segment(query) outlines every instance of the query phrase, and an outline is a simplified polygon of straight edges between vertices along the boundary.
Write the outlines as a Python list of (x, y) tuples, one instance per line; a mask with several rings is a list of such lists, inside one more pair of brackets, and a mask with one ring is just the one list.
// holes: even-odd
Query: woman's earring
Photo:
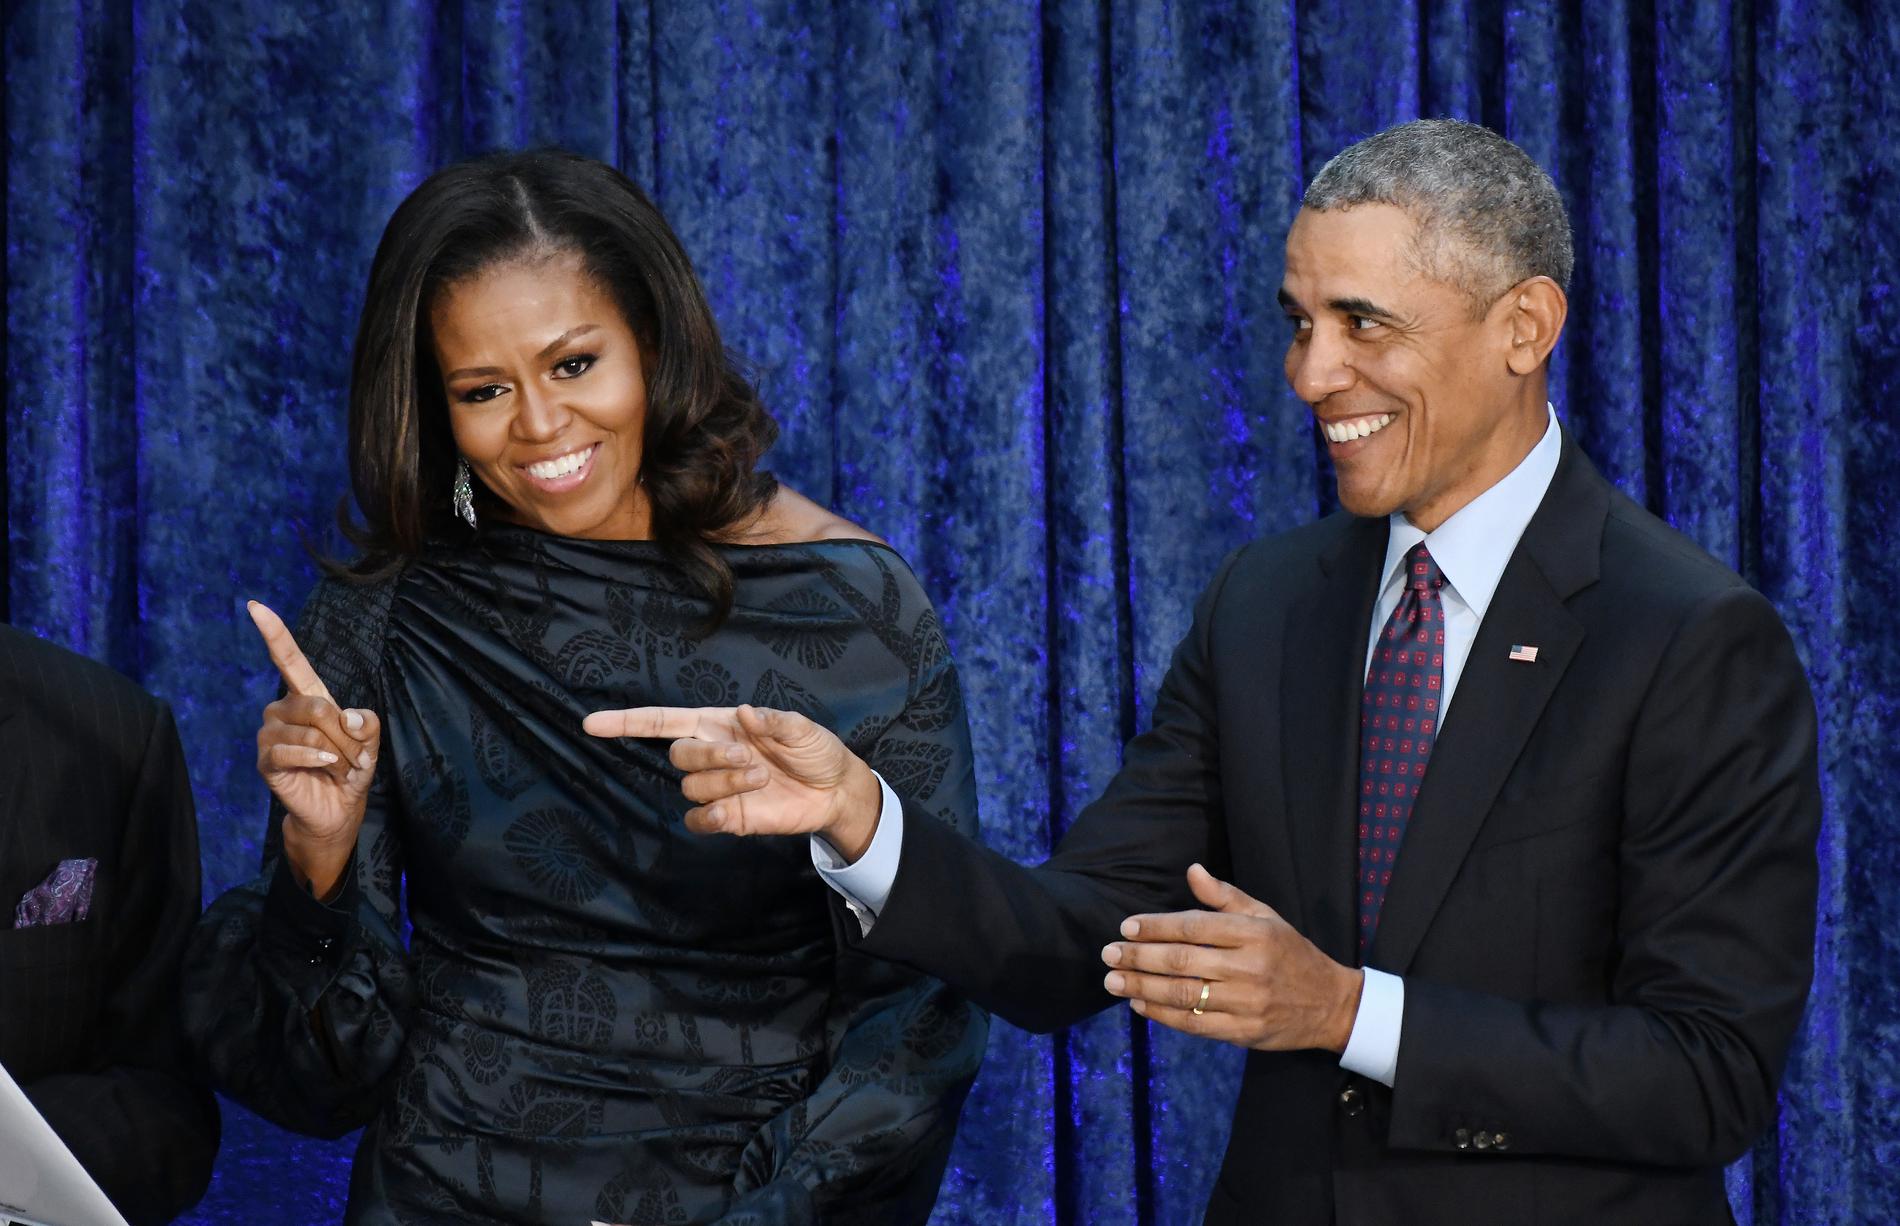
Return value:
[(476, 527), (477, 520), (473, 502), (473, 494), (469, 466), (465, 459), (458, 458), (452, 493), (452, 502), (455, 513), (472, 529)]

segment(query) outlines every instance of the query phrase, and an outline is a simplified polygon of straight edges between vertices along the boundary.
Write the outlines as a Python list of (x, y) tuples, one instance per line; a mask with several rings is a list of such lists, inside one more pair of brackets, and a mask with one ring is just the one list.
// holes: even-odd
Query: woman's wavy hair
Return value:
[[(431, 304), (445, 288), (512, 258), (575, 253), (588, 274), (615, 299), (639, 343), (647, 399), (640, 478), (650, 500), (653, 537), (691, 584), (712, 602), (715, 624), (730, 610), (734, 577), (714, 545), (721, 532), (761, 511), (777, 489), (774, 477), (754, 469), (777, 436), (777, 426), (723, 344), (706, 298), (681, 244), (657, 208), (630, 180), (605, 164), (558, 149), (488, 155), (450, 166), (430, 176), (399, 205), (386, 227), (372, 264), (354, 352), (348, 425), (352, 487), (364, 524), (344, 520), (344, 533), (365, 555), (350, 573), (365, 579), (387, 576), (416, 554), (427, 539), (467, 540), (472, 534), (451, 511), (451, 492), (457, 457), (428, 323)], [(477, 509), (497, 503), (477, 482)]]

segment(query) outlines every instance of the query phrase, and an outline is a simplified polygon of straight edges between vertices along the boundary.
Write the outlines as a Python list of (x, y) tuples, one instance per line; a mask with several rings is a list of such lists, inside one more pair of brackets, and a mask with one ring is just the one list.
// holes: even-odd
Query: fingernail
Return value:
[(736, 764), (741, 763), (745, 757), (745, 751), (742, 746), (735, 744), (727, 747), (723, 752), (724, 760)]
[(365, 722), (362, 715), (357, 710), (347, 710), (344, 715), (344, 722), (347, 729), (353, 733), (361, 730)]
[(335, 763), (339, 760), (336, 754), (326, 751), (319, 751), (318, 756), (321, 762), (326, 765)]
[(1110, 972), (1106, 977), (1104, 983), (1107, 990), (1113, 993), (1120, 993), (1125, 987), (1125, 977), (1119, 972)]
[(1146, 1002), (1139, 999), (1135, 999), (1130, 1002), (1131, 1009), (1138, 1014), (1145, 1015), (1147, 1011)]
[(1131, 939), (1138, 937), (1140, 930), (1139, 920), (1129, 918), (1121, 926), (1121, 931), (1124, 936)]
[(706, 825), (711, 829), (718, 829), (723, 828), (725, 817), (723, 806), (715, 805), (708, 808), (705, 812)]
[(745, 773), (744, 779), (747, 784), (755, 786), (762, 785), (767, 781), (768, 776), (765, 768), (755, 767)]
[(1109, 965), (1118, 965), (1121, 955), (1121, 951), (1118, 945), (1110, 944), (1103, 947), (1101, 955), (1104, 962)]
[(371, 765), (371, 757), (368, 751), (366, 750), (358, 754), (355, 765), (367, 771)]

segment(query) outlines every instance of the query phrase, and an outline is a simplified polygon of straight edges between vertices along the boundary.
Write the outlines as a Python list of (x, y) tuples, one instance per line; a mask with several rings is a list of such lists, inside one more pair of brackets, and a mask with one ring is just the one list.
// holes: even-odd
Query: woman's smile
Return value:
[(599, 449), (599, 444), (595, 443), (548, 458), (517, 466), (532, 486), (545, 493), (554, 494), (565, 493), (579, 488), (593, 471), (593, 460)]

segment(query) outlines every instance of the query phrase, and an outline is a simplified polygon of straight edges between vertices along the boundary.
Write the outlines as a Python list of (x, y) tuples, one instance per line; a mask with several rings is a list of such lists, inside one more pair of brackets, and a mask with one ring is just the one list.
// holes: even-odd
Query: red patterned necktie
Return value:
[(1367, 677), (1362, 700), (1360, 794), (1358, 837), (1359, 875), (1359, 952), (1362, 960), (1373, 939), (1416, 794), (1422, 782), (1439, 723), (1444, 673), (1444, 617), (1440, 593), (1445, 577), (1421, 541), (1404, 558), (1405, 585), (1399, 603), (1383, 626)]

